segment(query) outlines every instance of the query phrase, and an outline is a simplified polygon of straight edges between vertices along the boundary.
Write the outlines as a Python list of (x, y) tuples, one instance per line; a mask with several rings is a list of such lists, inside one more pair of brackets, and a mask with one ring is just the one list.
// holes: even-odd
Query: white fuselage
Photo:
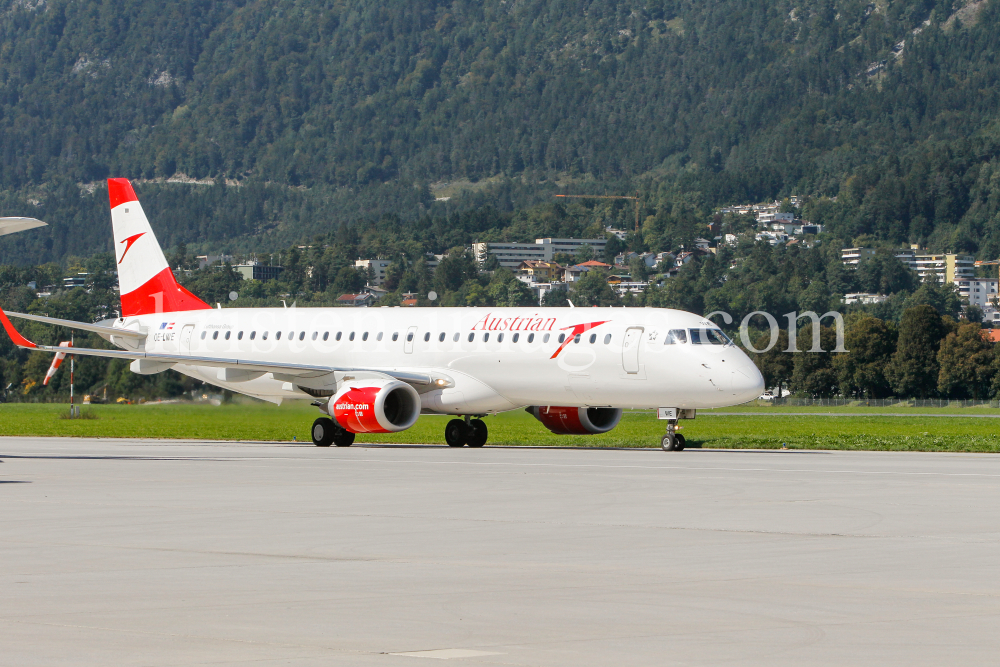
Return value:
[[(665, 344), (669, 332), (718, 329), (714, 323), (684, 311), (643, 308), (292, 308), (276, 309), (216, 309), (142, 315), (119, 320), (115, 326), (146, 330), (145, 352), (150, 353), (390, 371), (434, 372), (450, 378), (452, 387), (425, 389), (421, 395), (423, 411), (456, 414), (492, 413), (528, 405), (706, 408), (737, 404), (756, 398), (763, 389), (763, 379), (752, 361), (737, 346), (708, 343), (709, 336), (687, 333), (686, 340)], [(178, 364), (177, 371), (236, 392), (269, 400), (310, 399), (313, 395), (288, 378), (270, 373), (244, 381), (225, 381), (217, 368)], [(562, 345), (559, 334), (571, 336), (575, 330), (583, 332)]]

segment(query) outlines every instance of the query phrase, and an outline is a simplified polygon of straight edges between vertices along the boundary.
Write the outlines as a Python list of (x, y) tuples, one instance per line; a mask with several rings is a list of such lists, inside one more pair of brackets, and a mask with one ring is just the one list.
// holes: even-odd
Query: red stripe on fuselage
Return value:
[(210, 305), (204, 302), (183, 287), (177, 284), (169, 266), (140, 287), (129, 293), (121, 295), (122, 309), (122, 317), (156, 313), (211, 309)]

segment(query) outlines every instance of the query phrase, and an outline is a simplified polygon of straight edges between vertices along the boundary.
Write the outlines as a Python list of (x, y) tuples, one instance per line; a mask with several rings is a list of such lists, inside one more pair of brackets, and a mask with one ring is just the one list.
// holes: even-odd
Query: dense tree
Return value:
[(937, 384), (938, 392), (950, 398), (971, 398), (977, 400), (988, 396), (994, 371), (992, 367), (993, 355), (992, 344), (984, 339), (983, 332), (979, 324), (971, 323), (959, 326), (957, 332), (949, 333), (941, 342), (937, 357), (938, 364), (940, 368)]
[(884, 398), (891, 395), (891, 385), (886, 376), (886, 371), (896, 347), (896, 330), (891, 324), (870, 316), (861, 314), (848, 320), (845, 333), (845, 347), (849, 352), (835, 355), (833, 365), (837, 373), (839, 390), (845, 395), (869, 398)]
[(887, 376), (896, 395), (915, 396), (926, 399), (936, 391), (940, 369), (937, 354), (941, 341), (947, 332), (945, 324), (936, 310), (927, 304), (905, 310), (900, 323), (897, 347), (887, 368)]

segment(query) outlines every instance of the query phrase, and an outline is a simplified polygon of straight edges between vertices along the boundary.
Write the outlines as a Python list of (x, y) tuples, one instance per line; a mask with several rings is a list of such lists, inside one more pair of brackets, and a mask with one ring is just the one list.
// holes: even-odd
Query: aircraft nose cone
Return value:
[(733, 393), (739, 402), (746, 402), (758, 398), (762, 393), (764, 389), (764, 380), (758, 368), (747, 358), (744, 363), (739, 365), (732, 373), (732, 385)]

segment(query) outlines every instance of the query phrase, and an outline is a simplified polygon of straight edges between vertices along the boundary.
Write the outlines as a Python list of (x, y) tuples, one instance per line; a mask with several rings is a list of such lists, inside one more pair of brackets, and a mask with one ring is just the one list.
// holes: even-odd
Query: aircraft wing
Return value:
[[(280, 379), (290, 381), (294, 378), (306, 381), (335, 373), (362, 373), (386, 376), (414, 385), (437, 387), (450, 387), (454, 382), (446, 376), (433, 373), (423, 373), (382, 369), (353, 368), (297, 364), (230, 358), (204, 357), (185, 355), (148, 353), (143, 351), (91, 349), (74, 347), (70, 353), (74, 355), (139, 360), (137, 373), (153, 373), (165, 370), (176, 364), (215, 368), (220, 369), (219, 379), (233, 381), (252, 379), (266, 373), (273, 373)], [(17, 347), (55, 353), (67, 352), (67, 348), (45, 345), (38, 345), (25, 338), (15, 329), (4, 311), (0, 308), (0, 321)], [(114, 329), (115, 336), (121, 329)], [(48, 322), (55, 318), (44, 318)], [(28, 319), (34, 319), (40, 316), (32, 316)], [(55, 322), (68, 322), (63, 319)]]
[(47, 223), (33, 218), (19, 217), (0, 217), (0, 236), (11, 234), (43, 226), (47, 226)]

